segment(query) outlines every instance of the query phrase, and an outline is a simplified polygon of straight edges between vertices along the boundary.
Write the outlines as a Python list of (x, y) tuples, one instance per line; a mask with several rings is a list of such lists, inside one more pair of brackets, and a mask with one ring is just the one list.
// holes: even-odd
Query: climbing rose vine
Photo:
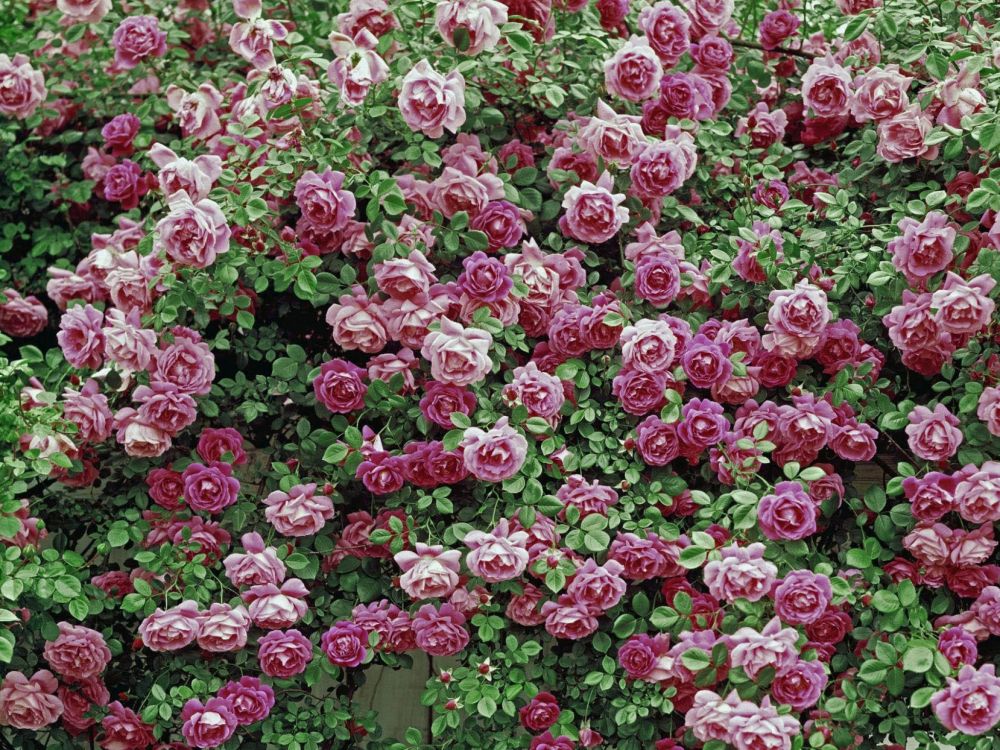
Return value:
[[(608, 750), (997, 749), (1000, 720), (1000, 575), (994, 526), (1000, 521), (1000, 332), (995, 301), (1000, 273), (1000, 20), (994, 0), (150, 0), (26, 0), (5, 5), (0, 40), (0, 746), (169, 750), (174, 748)], [(422, 695), (394, 694), (427, 709), (426, 727), (392, 727), (360, 696), (411, 668), (428, 676)]]

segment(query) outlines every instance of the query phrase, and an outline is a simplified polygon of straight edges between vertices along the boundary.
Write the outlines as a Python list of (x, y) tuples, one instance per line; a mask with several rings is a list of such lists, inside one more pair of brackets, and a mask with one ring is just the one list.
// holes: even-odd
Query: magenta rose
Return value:
[(324, 633), (321, 640), (321, 648), (332, 665), (343, 667), (356, 667), (362, 663), (367, 655), (368, 636), (364, 630), (352, 622), (348, 621), (342, 621), (335, 624)]
[(489, 243), (488, 247), (490, 251), (495, 252), (503, 248), (515, 247), (521, 240), (526, 230), (520, 211), (514, 204), (504, 200), (492, 200), (470, 220), (470, 228), (486, 233)]
[(258, 658), (262, 671), (269, 676), (278, 678), (287, 679), (304, 672), (313, 656), (313, 647), (311, 642), (296, 629), (292, 629), (285, 631), (275, 630), (261, 637), (258, 642)]
[(828, 681), (828, 677), (821, 661), (800, 661), (794, 665), (781, 670), (772, 682), (770, 688), (772, 697), (779, 703), (791, 706), (795, 711), (803, 711), (815, 705), (818, 701)]
[(797, 482), (784, 481), (775, 484), (774, 493), (762, 497), (758, 506), (758, 524), (763, 534), (768, 538), (774, 540), (796, 540), (803, 539), (815, 533), (817, 529), (816, 518), (817, 514), (816, 505)]
[(184, 485), (184, 498), (193, 510), (217, 514), (237, 501), (241, 483), (232, 475), (233, 471), (231, 464), (220, 462), (214, 462), (207, 466), (196, 462), (189, 465), (182, 474)]
[(366, 370), (342, 359), (335, 359), (322, 364), (319, 373), (313, 381), (313, 388), (318, 401), (334, 413), (349, 413), (363, 407), (367, 388), (362, 380), (367, 376)]
[(137, 207), (140, 198), (149, 191), (150, 181), (139, 165), (130, 160), (126, 159), (113, 167), (106, 173), (102, 182), (104, 198), (109, 201), (120, 203), (123, 209), (127, 210)]
[(676, 425), (663, 422), (657, 415), (649, 415), (636, 428), (637, 435), (636, 446), (639, 453), (645, 463), (651, 466), (666, 466), (679, 455), (680, 451), (676, 430)]
[(801, 20), (792, 13), (784, 9), (780, 9), (766, 14), (759, 24), (759, 39), (762, 47), (766, 50), (773, 50), (779, 46), (788, 38), (793, 35), (801, 24)]

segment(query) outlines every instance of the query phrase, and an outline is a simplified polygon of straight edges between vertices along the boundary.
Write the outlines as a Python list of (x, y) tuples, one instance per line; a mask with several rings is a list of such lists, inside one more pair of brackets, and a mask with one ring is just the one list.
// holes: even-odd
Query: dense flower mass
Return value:
[[(996, 307), (1000, 277), (1000, 22), (995, 1), (875, 0), (337, 0), (39, 0), (11, 4), (0, 31), (0, 746), (132, 750), (216, 747), (545, 750), (908, 750), (915, 746), (985, 750), (1000, 728), (1000, 555), (1000, 331)], [(414, 669), (423, 690), (372, 702), (404, 669)]]

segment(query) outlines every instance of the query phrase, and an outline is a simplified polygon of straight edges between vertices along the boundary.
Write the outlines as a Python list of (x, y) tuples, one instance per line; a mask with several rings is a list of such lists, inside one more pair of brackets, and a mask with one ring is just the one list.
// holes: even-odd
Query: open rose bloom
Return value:
[(1000, 158), (1000, 11), (995, 0), (434, 0), (294, 0), (39, 0), (9, 3), (0, 42), (0, 748), (147, 750), (262, 748), (489, 748), (493, 750), (995, 750), (1000, 724)]

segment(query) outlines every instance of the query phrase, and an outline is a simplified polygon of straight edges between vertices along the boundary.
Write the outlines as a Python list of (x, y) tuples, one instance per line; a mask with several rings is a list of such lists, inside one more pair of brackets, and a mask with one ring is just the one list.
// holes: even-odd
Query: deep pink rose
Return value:
[(111, 659), (111, 654), (101, 633), (91, 629), (66, 622), (58, 622), (59, 636), (53, 641), (46, 642), (43, 654), (50, 667), (63, 678), (72, 681), (85, 681), (98, 676), (104, 671)]
[(825, 575), (817, 574), (804, 570), (797, 570), (788, 574), (774, 590), (775, 612), (784, 622), (793, 625), (804, 625), (815, 621), (823, 615), (832, 600), (832, 588), (829, 580)]
[(18, 670), (7, 673), (0, 684), (0, 724), (16, 728), (36, 731), (55, 722), (63, 712), (63, 704), (56, 694), (58, 683), (52, 673), (46, 670), (38, 670), (29, 678)]
[(204, 705), (199, 699), (191, 699), (186, 702), (182, 710), (180, 718), (184, 722), (181, 729), (182, 734), (189, 745), (195, 748), (214, 748), (224, 743), (234, 734), (239, 722), (228, 700), (219, 697), (209, 699)]
[(519, 709), (519, 719), (523, 727), (531, 732), (540, 732), (547, 729), (557, 722), (561, 710), (555, 696), (547, 692), (540, 692), (535, 695), (528, 704)]
[(775, 485), (774, 492), (761, 498), (758, 507), (758, 524), (763, 534), (768, 538), (774, 540), (794, 540), (803, 539), (815, 533), (817, 529), (816, 520), (817, 512), (816, 505), (797, 482), (782, 481)]
[(275, 704), (274, 690), (268, 685), (261, 682), (258, 678), (247, 675), (242, 677), (237, 681), (229, 681), (218, 693), (219, 698), (228, 702), (233, 713), (240, 725), (248, 725), (266, 718)]
[(287, 679), (302, 673), (307, 667), (313, 656), (313, 645), (298, 630), (292, 629), (285, 631), (275, 630), (261, 637), (258, 642), (258, 660), (264, 673), (272, 677)]
[(600, 244), (614, 237), (622, 226), (628, 219), (628, 210), (622, 204), (626, 198), (624, 194), (612, 193), (613, 185), (610, 174), (604, 172), (595, 184), (585, 180), (581, 185), (571, 187), (564, 197), (562, 205), (565, 212), (559, 221), (560, 230), (569, 237), (592, 244)]
[(423, 605), (413, 617), (412, 626), (417, 647), (433, 656), (450, 656), (460, 653), (469, 642), (470, 636), (465, 627), (466, 617), (450, 604), (441, 604), (439, 609), (430, 604)]
[(322, 364), (319, 375), (313, 380), (313, 389), (319, 402), (335, 413), (349, 413), (363, 407), (367, 388), (362, 379), (368, 376), (364, 369), (342, 359), (335, 359)]
[(189, 465), (182, 474), (184, 485), (184, 496), (187, 503), (193, 510), (217, 514), (237, 501), (241, 483), (232, 474), (233, 470), (230, 464), (216, 461), (207, 466), (196, 462)]
[(336, 623), (323, 634), (320, 647), (332, 665), (343, 667), (356, 667), (362, 663), (367, 655), (368, 636), (364, 630), (349, 620)]
[(905, 429), (910, 449), (919, 457), (929, 461), (940, 461), (948, 459), (955, 454), (963, 439), (958, 418), (951, 414), (943, 404), (938, 404), (933, 411), (924, 406), (917, 406), (907, 415), (910, 423)]
[(115, 67), (121, 70), (129, 70), (135, 68), (141, 61), (151, 57), (161, 57), (166, 54), (166, 33), (159, 30), (157, 17), (145, 15), (126, 17), (114, 31), (111, 42), (115, 50)]

